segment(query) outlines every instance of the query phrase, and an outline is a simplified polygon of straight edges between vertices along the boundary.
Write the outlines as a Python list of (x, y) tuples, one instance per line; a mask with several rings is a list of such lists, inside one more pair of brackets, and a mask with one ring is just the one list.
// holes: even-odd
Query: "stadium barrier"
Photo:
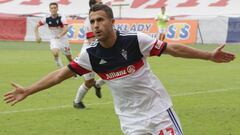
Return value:
[(240, 18), (229, 18), (228, 25), (227, 41), (228, 42), (240, 42)]
[(196, 41), (198, 26), (198, 21), (194, 20), (170, 20), (168, 23), (167, 29), (166, 32), (166, 41), (169, 42), (173, 42), (189, 44), (195, 43)]
[[(194, 43), (210, 44), (215, 43), (225, 43), (240, 42), (239, 33), (240, 35), (240, 18), (216, 17), (212, 17), (210, 18), (194, 19), (184, 18), (170, 21), (168, 27), (166, 35), (166, 40), (171, 42)], [(0, 40), (12, 40), (31, 41), (35, 40), (34, 32), (34, 28), (36, 24), (40, 18), (36, 17), (0, 17)], [(126, 31), (130, 30), (133, 31), (141, 31), (146, 33), (153, 37), (158, 37), (157, 30), (156, 22), (152, 19), (117, 19), (116, 22), (115, 28), (119, 30)], [(73, 20), (69, 20), (69, 30), (68, 35), (70, 42), (75, 43), (82, 43), (85, 38), (83, 24), (84, 20)], [(50, 33), (46, 25), (40, 28), (40, 34), (43, 40), (48, 42)]]
[[(169, 23), (168, 31), (167, 41), (173, 42), (190, 43), (195, 43), (196, 39), (197, 24), (198, 22), (194, 20), (185, 20), (177, 21), (171, 20)], [(117, 30), (124, 31), (140, 31), (146, 33), (155, 38), (158, 37), (158, 29), (156, 23), (153, 19), (116, 19), (115, 23), (115, 27)], [(69, 41), (72, 43), (83, 43), (84, 38), (85, 40), (85, 36), (84, 25), (83, 27), (84, 20), (77, 20), (69, 19), (68, 21), (69, 25), (69, 29), (68, 33)], [(27, 19), (28, 24), (27, 29), (28, 27), (27, 34), (25, 40), (28, 41), (32, 41), (34, 40), (34, 36), (33, 29), (37, 22), (36, 18), (31, 18), (33, 19)], [(40, 29), (40, 34), (44, 41), (47, 41), (48, 34), (45, 34), (48, 32), (47, 27), (42, 27), (44, 28)]]
[(217, 44), (226, 43), (228, 27), (228, 18), (224, 17), (212, 17), (214, 18), (210, 18), (200, 19), (199, 21), (197, 39), (196, 43), (207, 44)]
[(1, 17), (0, 18), (0, 39), (3, 40), (15, 40), (20, 41), (24, 40), (24, 38), (26, 34), (26, 18), (24, 17), (15, 17), (7, 16), (3, 16)]

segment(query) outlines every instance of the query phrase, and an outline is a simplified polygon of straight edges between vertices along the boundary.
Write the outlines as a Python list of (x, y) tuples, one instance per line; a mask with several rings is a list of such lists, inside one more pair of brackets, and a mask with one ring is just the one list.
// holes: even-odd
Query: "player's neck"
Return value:
[(113, 38), (108, 38), (105, 40), (99, 41), (102, 47), (106, 48), (110, 48), (114, 46), (113, 45), (115, 44), (117, 38), (116, 31), (117, 30), (113, 30), (113, 32), (108, 36)]
[(51, 14), (52, 19), (53, 18), (55, 18), (59, 15), (57, 14)]

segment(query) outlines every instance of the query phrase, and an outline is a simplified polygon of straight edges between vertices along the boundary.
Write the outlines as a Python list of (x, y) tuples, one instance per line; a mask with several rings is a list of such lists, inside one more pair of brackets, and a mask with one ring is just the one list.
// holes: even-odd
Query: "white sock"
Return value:
[(88, 91), (89, 89), (90, 88), (86, 87), (87, 86), (83, 83), (79, 88), (76, 95), (74, 102), (77, 103), (81, 102)]
[(105, 81), (101, 80), (103, 79), (98, 79), (95, 84), (95, 86), (99, 88), (100, 87), (105, 84)]
[(55, 57), (55, 60), (57, 67), (62, 68), (63, 66), (63, 64), (60, 57)]

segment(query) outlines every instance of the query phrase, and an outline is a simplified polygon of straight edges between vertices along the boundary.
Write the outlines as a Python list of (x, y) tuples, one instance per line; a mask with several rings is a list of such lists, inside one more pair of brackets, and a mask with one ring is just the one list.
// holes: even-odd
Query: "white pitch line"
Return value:
[[(61, 106), (57, 106), (53, 107), (42, 108), (28, 109), (18, 110), (8, 111), (4, 111), (0, 112), (0, 116), (2, 114), (10, 114), (15, 113), (28, 112), (39, 111), (54, 110), (66, 108), (69, 108), (73, 106), (71, 105), (65, 105)], [(211, 90), (206, 91), (192, 92), (187, 93), (177, 94), (172, 95), (172, 97), (179, 97), (183, 96), (198, 95), (203, 94), (214, 93), (225, 92), (233, 90), (240, 90), (240, 88), (231, 88), (227, 89), (223, 89)], [(95, 103), (87, 104), (87, 106), (96, 105), (101, 105), (112, 104), (112, 101), (108, 102), (100, 103)]]
[[(4, 111), (0, 112), (0, 114), (9, 114), (13, 113), (28, 112), (39, 111), (54, 110), (66, 108), (69, 108), (73, 106), (71, 105), (64, 105), (60, 106), (51, 107), (41, 108), (27, 109), (20, 110), (6, 111)], [(108, 102), (100, 103), (96, 103), (86, 104), (87, 106), (96, 105), (103, 105), (112, 103), (112, 101)]]
[(193, 92), (189, 92), (185, 93), (177, 94), (172, 95), (172, 97), (179, 97), (184, 96), (197, 95), (202, 94), (213, 93), (224, 92), (232, 90), (240, 90), (240, 88), (229, 88), (227, 89), (223, 89), (209, 90), (205, 91)]

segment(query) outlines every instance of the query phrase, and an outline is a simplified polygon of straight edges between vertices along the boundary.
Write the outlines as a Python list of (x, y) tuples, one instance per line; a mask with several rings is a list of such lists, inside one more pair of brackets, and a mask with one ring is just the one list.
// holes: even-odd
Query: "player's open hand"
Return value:
[(4, 95), (4, 100), (6, 103), (10, 103), (11, 105), (12, 106), (19, 102), (25, 98), (27, 97), (26, 91), (25, 91), (23, 87), (15, 83), (11, 83), (14, 88), (15, 89), (9, 92)]
[(36, 40), (37, 43), (41, 43), (42, 39), (39, 37), (37, 37)]
[(232, 53), (222, 51), (222, 49), (223, 49), (225, 45), (223, 45), (225, 44), (221, 45), (215, 49), (212, 53), (212, 55), (210, 60), (218, 63), (226, 63), (231, 61), (235, 59), (235, 55)]

